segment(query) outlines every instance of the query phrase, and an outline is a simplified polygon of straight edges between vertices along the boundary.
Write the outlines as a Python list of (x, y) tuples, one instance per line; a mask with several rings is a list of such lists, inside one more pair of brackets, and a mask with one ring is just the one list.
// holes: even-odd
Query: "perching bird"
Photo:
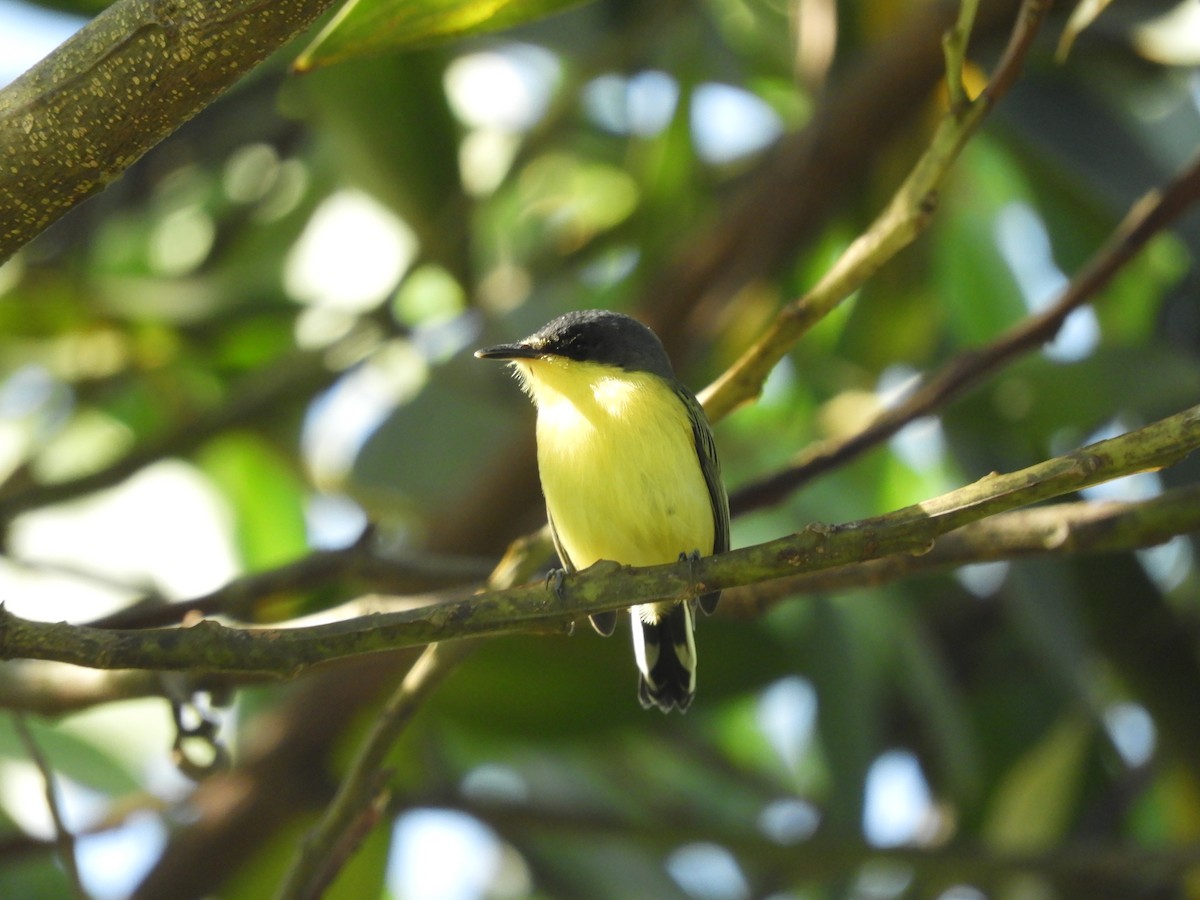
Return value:
[[(654, 332), (619, 312), (589, 310), (561, 315), (524, 340), (478, 350), (477, 358), (509, 360), (537, 407), (537, 437), (540, 477), (555, 545), (564, 568), (572, 573), (603, 559), (635, 566), (662, 564), (689, 556), (725, 552), (729, 545), (729, 513), (711, 428), (695, 396), (675, 378), (668, 356)], [(686, 710), (694, 697), (696, 678), (693, 603), (668, 601), (634, 606), (630, 609), (636, 659), (640, 674), (638, 693), (642, 706)], [(617, 621), (615, 612), (590, 617), (597, 632), (611, 634)], [(720, 591), (697, 598), (706, 614), (715, 610)]]

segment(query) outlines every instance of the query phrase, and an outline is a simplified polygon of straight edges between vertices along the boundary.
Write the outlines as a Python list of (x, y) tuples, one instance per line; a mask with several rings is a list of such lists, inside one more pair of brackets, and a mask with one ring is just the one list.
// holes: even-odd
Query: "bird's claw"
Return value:
[[(548, 571), (545, 582), (545, 586), (547, 590), (551, 591), (560, 602), (564, 600), (563, 586), (566, 573), (564, 569), (560, 568), (553, 568)], [(565, 631), (568, 636), (572, 635), (574, 631), (575, 625), (574, 621), (569, 621), (565, 627)]]

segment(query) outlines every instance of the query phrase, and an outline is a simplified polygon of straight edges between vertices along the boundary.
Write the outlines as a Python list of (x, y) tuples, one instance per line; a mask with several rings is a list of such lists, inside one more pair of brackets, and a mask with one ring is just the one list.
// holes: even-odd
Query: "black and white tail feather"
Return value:
[(674, 604), (664, 614), (642, 606), (631, 608), (631, 618), (636, 662), (639, 670), (638, 697), (643, 708), (657, 707), (665, 713), (675, 709), (686, 711), (696, 692), (696, 651), (694, 639), (694, 604), (690, 602)]

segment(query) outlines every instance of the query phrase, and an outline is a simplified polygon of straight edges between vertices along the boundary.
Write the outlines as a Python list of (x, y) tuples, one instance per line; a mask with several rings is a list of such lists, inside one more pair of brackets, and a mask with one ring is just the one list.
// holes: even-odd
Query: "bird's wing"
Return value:
[[(712, 550), (714, 554), (729, 551), (730, 516), (727, 496), (722, 480), (719, 460), (717, 455), (714, 436), (706, 415), (696, 398), (683, 385), (677, 385), (676, 393), (688, 409), (698, 459), (708, 491), (714, 518), (714, 544)], [(720, 590), (703, 595), (698, 598), (702, 610), (710, 615), (715, 609), (720, 597)]]

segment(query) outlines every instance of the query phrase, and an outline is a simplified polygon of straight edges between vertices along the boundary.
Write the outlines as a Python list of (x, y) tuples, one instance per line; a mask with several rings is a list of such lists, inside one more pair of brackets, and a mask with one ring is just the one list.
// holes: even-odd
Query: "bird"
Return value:
[[(476, 350), (475, 357), (508, 362), (536, 406), (537, 464), (554, 546), (566, 573), (580, 571), (603, 559), (633, 566), (648, 566), (721, 553), (729, 549), (729, 508), (711, 427), (697, 398), (677, 379), (661, 341), (650, 328), (626, 314), (605, 310), (584, 310), (565, 313), (519, 341)], [(666, 601), (633, 605), (629, 609), (638, 671), (638, 699), (644, 708), (687, 711), (696, 691), (695, 607), (712, 614), (721, 595), (718, 589), (688, 601)], [(616, 629), (616, 611), (590, 616), (594, 628), (605, 637)]]

